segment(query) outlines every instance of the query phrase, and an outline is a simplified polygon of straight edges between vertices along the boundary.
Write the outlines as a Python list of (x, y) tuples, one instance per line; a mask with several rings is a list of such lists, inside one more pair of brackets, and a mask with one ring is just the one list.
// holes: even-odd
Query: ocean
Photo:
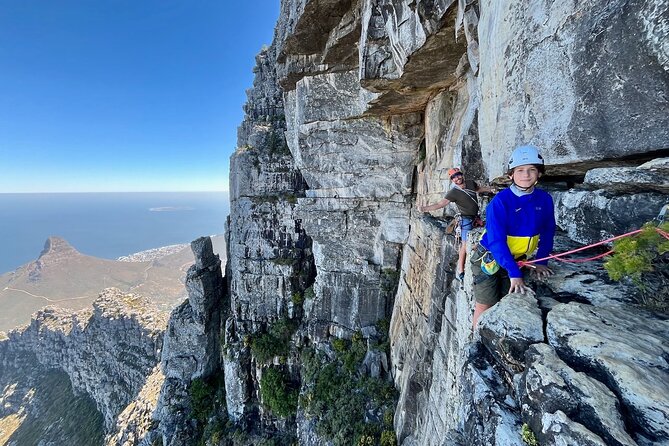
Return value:
[(81, 253), (103, 258), (111, 259), (149, 249), (175, 244), (187, 243), (201, 236), (222, 234), (229, 209), (228, 193), (223, 192), (163, 192), (157, 193), (66, 193), (44, 194), (0, 194), (0, 274), (10, 271), (37, 258), (49, 236), (61, 236)]

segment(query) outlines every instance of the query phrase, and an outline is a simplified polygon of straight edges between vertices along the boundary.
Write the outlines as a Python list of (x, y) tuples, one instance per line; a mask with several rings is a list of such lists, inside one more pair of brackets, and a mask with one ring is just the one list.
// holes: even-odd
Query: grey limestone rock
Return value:
[(596, 188), (602, 188), (620, 193), (622, 192), (630, 194), (648, 191), (652, 191), (669, 194), (669, 159), (665, 158), (647, 163), (637, 167), (624, 167), (598, 168), (590, 170), (586, 173), (584, 181), (585, 185)]
[(482, 0), (480, 4), (481, 15), (478, 28), (481, 61), (479, 72), (481, 86), (480, 131), (482, 151), (490, 178), (504, 174), (506, 160), (514, 147), (522, 143), (531, 142), (544, 150), (544, 155), (553, 172), (583, 172), (590, 161), (642, 154), (650, 150), (666, 147), (669, 139), (669, 98), (667, 88), (666, 45), (658, 44), (667, 40), (666, 18), (668, 5), (667, 0), (600, 0), (553, 2), (534, 0), (523, 2), (502, 2)]
[(217, 255), (214, 254), (212, 242), (210, 237), (201, 237), (191, 242), (191, 248), (194, 254), (195, 260), (195, 265), (196, 269), (201, 270), (208, 268), (220, 268), (220, 260)]
[(602, 438), (591, 432), (581, 425), (572, 421), (561, 410), (554, 413), (545, 413), (542, 418), (542, 428), (541, 432), (542, 436), (549, 445), (569, 446), (569, 445), (598, 446), (603, 446), (608, 445)]
[(224, 296), (224, 286), (218, 256), (213, 254), (211, 241), (208, 237), (196, 240), (193, 245), (196, 262), (188, 271), (186, 282), (189, 298), (172, 312), (164, 343), (162, 358), (162, 368), (166, 377), (179, 379), (185, 382), (210, 375), (218, 366), (219, 354), (219, 340), (220, 312)]
[[(528, 360), (528, 367), (523, 373), (518, 391), (524, 419), (528, 420), (534, 432), (539, 433), (539, 440), (543, 443), (554, 444), (556, 434), (564, 435), (565, 427), (556, 432), (556, 424), (568, 424), (571, 431), (578, 422), (582, 426), (578, 431), (591, 431), (587, 436), (604, 438), (609, 445), (637, 445), (624, 428), (624, 423), (617, 397), (602, 383), (584, 373), (573, 370), (558, 357), (553, 348), (546, 344), (541, 343), (531, 346), (527, 352)], [(549, 438), (544, 439), (543, 434)]]
[(187, 445), (196, 434), (196, 426), (191, 414), (192, 409), (188, 389), (194, 379), (209, 377), (219, 369), (220, 353), (220, 326), (225, 294), (220, 262), (217, 255), (213, 254), (211, 240), (207, 237), (198, 239), (191, 244), (197, 262), (188, 270), (186, 286), (189, 295), (188, 299), (172, 311), (165, 336), (160, 367), (165, 378), (161, 389), (157, 407), (159, 424), (158, 429), (162, 437), (163, 444), (174, 446)]
[[(296, 163), (309, 186), (310, 192), (328, 196), (384, 198), (407, 194), (411, 185), (412, 168), (422, 134), (419, 115), (410, 115), (398, 117), (376, 118), (364, 118), (360, 116), (365, 109), (360, 106), (367, 102), (354, 72), (319, 76), (300, 81), (295, 90), (286, 94), (287, 132), (287, 141)], [(313, 192), (320, 189), (324, 192)]]
[(298, 440), (300, 445), (323, 446), (333, 446), (332, 442), (325, 439), (318, 435), (316, 426), (317, 422), (316, 418), (307, 416), (302, 410), (299, 409), (296, 417), (297, 433)]
[(139, 394), (160, 358), (164, 330), (167, 322), (166, 315), (158, 311), (144, 298), (131, 294), (126, 294), (117, 289), (110, 288), (103, 291), (94, 303), (93, 308), (72, 313), (63, 309), (48, 307), (34, 315), (30, 326), (9, 332), (0, 349), (2, 356), (29, 354), (34, 355), (44, 369), (58, 369), (67, 373), (75, 392), (84, 393), (91, 397), (103, 417), (107, 432), (112, 432), (120, 414)]
[(360, 80), (364, 88), (383, 94), (372, 103), (372, 112), (378, 112), (390, 110), (394, 113), (403, 113), (423, 109), (435, 92), (453, 85), (456, 81), (455, 70), (467, 47), (465, 39), (455, 40), (455, 20), (457, 8), (452, 7), (454, 0), (422, 0), (416, 2), (383, 0), (378, 2), (366, 1), (363, 6), (360, 57)]
[(588, 244), (600, 241), (638, 229), (645, 223), (655, 219), (667, 199), (665, 195), (655, 192), (647, 192), (628, 195), (611, 195), (604, 190), (589, 191), (573, 189), (565, 192), (551, 192), (554, 199), (557, 224), (567, 232), (570, 238), (582, 243)]
[[(582, 263), (559, 262), (551, 260), (549, 264), (555, 274), (548, 279), (540, 282), (542, 289), (542, 308), (551, 308), (555, 305), (548, 305), (544, 302), (551, 298), (556, 299), (553, 303), (566, 302), (573, 300), (598, 306), (614, 307), (624, 305), (630, 302), (636, 291), (636, 286), (620, 282), (612, 282), (609, 277), (601, 262), (594, 261)], [(554, 238), (554, 253), (566, 252), (583, 246), (568, 238), (564, 233)], [(571, 260), (578, 259), (579, 254), (581, 258), (592, 256), (601, 252), (594, 249), (590, 249), (564, 257)]]
[[(464, 292), (453, 292), (450, 283), (454, 274), (451, 264), (456, 255), (455, 247), (452, 240), (445, 235), (443, 223), (431, 218), (412, 219), (412, 229), (402, 259), (402, 272), (393, 310), (390, 328), (391, 348), (391, 365), (395, 384), (400, 393), (395, 416), (395, 429), (401, 444), (439, 444), (442, 433), (456, 429), (455, 423), (461, 419), (460, 405), (449, 403), (460, 390), (461, 372), (465, 360), (461, 353), (470, 335), (471, 318), (470, 307)], [(466, 326), (467, 330), (457, 330), (460, 325)]]
[(478, 331), (484, 344), (499, 363), (516, 373), (523, 370), (525, 366), (525, 353), (531, 345), (544, 341), (543, 326), (541, 311), (538, 307), (536, 299), (533, 295), (516, 293), (507, 295), (498, 303), (480, 317)]
[(525, 444), (521, 437), (521, 423), (517, 412), (504, 393), (504, 377), (493, 368), (488, 366), (484, 367), (470, 363), (463, 371), (463, 379), (459, 394), (462, 399), (458, 404), (462, 407), (461, 417), (458, 421), (458, 431), (463, 432), (466, 437), (466, 444), (475, 444), (520, 446)]
[[(281, 27), (288, 29), (300, 29), (311, 24), (300, 22), (299, 14), (312, 10), (317, 2), (284, 2), (283, 22), (277, 26), (278, 36), (273, 45), (264, 50), (256, 61), (254, 88), (248, 91), (249, 100), (245, 108), (246, 117), (238, 133), (238, 147), (231, 160), (231, 214), (226, 231), (228, 238), (228, 260), (226, 277), (229, 289), (229, 316), (225, 321), (224, 341), (225, 351), (221, 360), (225, 380), (227, 415), (233, 422), (245, 422), (247, 417), (253, 418), (259, 430), (276, 422), (270, 413), (261, 410), (257, 422), (260, 370), (262, 366), (254, 361), (248, 347), (250, 337), (279, 321), (290, 317), (298, 321), (302, 314), (302, 307), (298, 302), (313, 280), (312, 244), (304, 229), (302, 217), (296, 211), (298, 200), (304, 197), (307, 186), (292, 157), (284, 135), (287, 119), (283, 106), (283, 91), (279, 85), (277, 57), (287, 60), (285, 54), (279, 55), (277, 47), (286, 43), (288, 48), (295, 44), (283, 40)], [(281, 426), (288, 431), (295, 430), (293, 426)]]
[[(549, 282), (537, 285), (539, 300), (510, 295), (481, 319), (482, 344), (475, 343), (470, 324), (474, 305), (472, 267), (468, 263), (463, 283), (452, 283), (458, 243), (444, 233), (445, 221), (417, 214), (411, 208), (441, 200), (448, 186), (447, 169), (459, 165), (476, 181), (501, 175), (508, 155), (516, 144), (530, 142), (541, 147), (549, 165), (547, 181), (588, 173), (582, 187), (554, 193), (558, 222), (572, 239), (585, 243), (632, 229), (653, 217), (666, 199), (666, 168), (661, 160), (643, 166), (634, 195), (628, 194), (633, 166), (669, 147), (666, 33), (667, 0), (617, 0), (496, 2), (488, 0), (345, 0), (283, 0), (273, 45), (261, 52), (232, 163), (229, 253), (230, 318), (226, 324), (224, 363), (229, 417), (244, 421), (257, 400), (259, 371), (243, 340), (287, 315), (301, 320), (299, 345), (324, 343), (330, 336), (346, 337), (391, 314), (389, 370), (400, 395), (393, 423), (400, 445), (475, 444), (520, 445), (521, 413), (531, 414), (535, 431), (549, 444), (644, 444), (661, 439), (663, 409), (651, 412), (651, 397), (629, 397), (638, 390), (625, 379), (604, 379), (614, 362), (603, 367), (594, 347), (581, 351), (565, 341), (581, 327), (599, 327), (602, 309), (627, 315), (627, 288), (609, 283), (600, 270), (564, 266)], [(296, 429), (300, 444), (327, 444), (299, 407), (297, 420), (279, 428)], [(559, 302), (572, 299), (593, 304), (565, 333), (552, 320), (570, 319)], [(618, 329), (662, 346), (664, 335), (653, 338), (639, 324)], [(387, 277), (400, 273), (396, 295), (383, 290)], [(559, 407), (541, 396), (542, 390), (564, 397), (565, 405)], [(574, 407), (593, 412), (592, 424), (581, 424)], [(619, 421), (629, 411), (636, 431), (625, 432)], [(369, 371), (381, 373), (382, 358), (368, 358)], [(667, 371), (659, 352), (651, 376)], [(544, 332), (547, 312), (549, 342), (559, 355), (549, 356)], [(261, 425), (280, 426), (261, 409)], [(540, 384), (552, 377), (562, 385), (546, 389)], [(599, 394), (598, 403), (578, 393)], [(291, 297), (305, 297), (301, 308)], [(571, 360), (577, 357), (584, 367), (575, 367)], [(524, 387), (517, 386), (525, 369)], [(662, 396), (652, 403), (663, 408)]]
[(649, 441), (661, 443), (669, 441), (669, 364), (667, 360), (669, 356), (669, 321), (656, 318), (639, 310), (635, 311), (630, 308), (605, 308), (572, 303), (558, 305), (549, 313), (546, 331), (549, 342), (564, 361), (572, 367), (596, 376), (615, 393), (624, 409), (629, 415), (634, 431)]
[(156, 366), (153, 371), (147, 378), (143, 387), (134, 399), (118, 416), (111, 432), (105, 439), (105, 445), (112, 446), (130, 446), (134, 445), (145, 446), (153, 445), (158, 439), (160, 434), (154, 429), (156, 421), (154, 415), (157, 410), (160, 391), (164, 381), (164, 376), (160, 367)]
[(362, 367), (367, 374), (373, 378), (382, 378), (389, 375), (389, 366), (386, 353), (368, 349), (362, 363)]
[(240, 421), (245, 413), (245, 405), (249, 399), (246, 383), (245, 368), (244, 370), (245, 361), (240, 361), (239, 356), (230, 358), (226, 355), (223, 359), (224, 372), (225, 378), (226, 399), (227, 413), (231, 420), (236, 421)]

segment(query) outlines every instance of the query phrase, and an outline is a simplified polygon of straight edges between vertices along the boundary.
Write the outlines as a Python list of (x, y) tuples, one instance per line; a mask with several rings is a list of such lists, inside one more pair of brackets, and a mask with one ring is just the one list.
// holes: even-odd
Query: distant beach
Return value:
[(103, 258), (114, 259), (147, 250), (178, 244), (188, 243), (198, 237), (223, 233), (225, 220), (229, 212), (228, 194), (224, 192), (160, 193), (93, 193), (33, 194), (0, 194), (0, 274), (10, 271), (38, 257), (47, 238), (52, 235), (63, 237), (81, 253)]

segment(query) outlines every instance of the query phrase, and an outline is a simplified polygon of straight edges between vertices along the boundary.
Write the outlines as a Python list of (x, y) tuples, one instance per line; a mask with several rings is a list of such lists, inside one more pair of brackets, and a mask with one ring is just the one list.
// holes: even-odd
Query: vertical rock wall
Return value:
[[(299, 319), (302, 315), (302, 308), (296, 304), (296, 293), (301, 295), (313, 280), (311, 241), (305, 234), (302, 219), (296, 211), (298, 198), (304, 196), (306, 185), (291, 156), (285, 141), (286, 118), (281, 90), (276, 79), (276, 46), (272, 45), (257, 56), (256, 78), (245, 109), (246, 117), (238, 131), (238, 147), (231, 161), (230, 187), (231, 213), (228, 225), (228, 254), (227, 277), (230, 293), (230, 315), (224, 322), (224, 338), (225, 350), (223, 356), (227, 409), (230, 418), (238, 422), (257, 413), (258, 399), (258, 381), (262, 368), (254, 363), (249, 351), (249, 338), (255, 334), (266, 332), (270, 326), (280, 320)], [(250, 423), (260, 423), (256, 418)]]
[(641, 155), (666, 148), (669, 137), (669, 103), (667, 78), (669, 50), (666, 45), (669, 4), (663, 0), (630, 0), (608, 1), (590, 0), (585, 2), (569, 1), (556, 3), (537, 1), (500, 2), (480, 1), (481, 18), (479, 26), (481, 57), (480, 83), (482, 100), (480, 130), (484, 158), (488, 158), (490, 177), (502, 174), (507, 149), (523, 142), (530, 142), (545, 149), (548, 161), (567, 171), (574, 170), (584, 172), (592, 161)]

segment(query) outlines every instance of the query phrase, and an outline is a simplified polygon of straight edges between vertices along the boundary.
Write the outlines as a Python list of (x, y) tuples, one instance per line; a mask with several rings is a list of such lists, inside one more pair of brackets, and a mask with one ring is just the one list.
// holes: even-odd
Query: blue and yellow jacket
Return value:
[[(529, 256), (536, 250), (536, 258), (544, 258), (552, 251), (555, 228), (554, 208), (552, 197), (545, 191), (535, 188), (532, 193), (520, 196), (515, 195), (511, 189), (506, 189), (497, 194), (486, 208), (486, 231), (481, 240), (480, 244), (490, 251), (500, 266), (507, 270), (510, 278), (522, 278), (522, 274), (515, 261), (524, 255)], [(537, 263), (546, 264), (547, 260)]]

